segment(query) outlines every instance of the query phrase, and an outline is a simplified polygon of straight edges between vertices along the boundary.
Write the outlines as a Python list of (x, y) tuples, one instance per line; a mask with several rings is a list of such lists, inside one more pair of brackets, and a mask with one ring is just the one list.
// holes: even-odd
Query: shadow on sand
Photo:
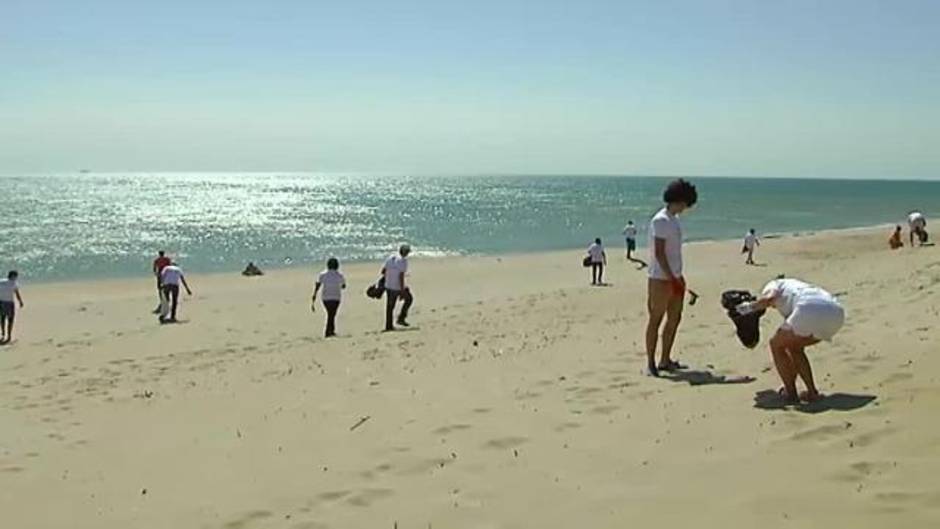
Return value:
[(676, 382), (685, 382), (692, 386), (722, 384), (742, 384), (751, 383), (757, 379), (749, 376), (733, 376), (717, 375), (710, 371), (704, 370), (678, 370), (669, 372), (660, 371), (660, 378)]
[(860, 395), (841, 393), (836, 393), (823, 396), (820, 400), (811, 403), (789, 404), (774, 390), (763, 390), (755, 394), (753, 407), (766, 410), (793, 410), (813, 414), (831, 411), (852, 411), (865, 407), (877, 399), (876, 395)]

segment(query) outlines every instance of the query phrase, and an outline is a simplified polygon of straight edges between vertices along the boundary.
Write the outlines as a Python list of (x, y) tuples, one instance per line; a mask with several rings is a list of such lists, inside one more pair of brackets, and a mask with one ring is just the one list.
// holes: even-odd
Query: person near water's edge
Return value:
[(622, 232), (625, 238), (626, 256), (627, 260), (633, 260), (633, 254), (636, 250), (636, 245), (637, 229), (632, 219), (628, 221)]
[(592, 274), (592, 285), (603, 285), (603, 277), (604, 267), (606, 263), (606, 253), (600, 238), (596, 238), (593, 244), (588, 247), (587, 252), (590, 259)]
[(16, 310), (18, 301), (19, 308), (23, 308), (24, 304), (17, 282), (19, 275), (16, 270), (9, 271), (6, 279), (0, 281), (0, 343), (10, 343), (13, 339), (13, 329)]
[(188, 296), (193, 294), (186, 280), (182, 270), (175, 261), (173, 262), (162, 269), (161, 273), (162, 295), (162, 305), (159, 318), (160, 323), (176, 323), (180, 283), (185, 289)]
[(914, 247), (915, 240), (915, 236), (922, 247), (927, 241), (927, 235), (926, 228), (927, 222), (925, 216), (920, 211), (913, 211), (908, 215), (909, 233), (911, 247)]
[(345, 277), (339, 271), (339, 262), (337, 258), (332, 257), (328, 259), (326, 269), (320, 273), (315, 283), (312, 299), (311, 310), (315, 312), (316, 301), (318, 293), (322, 287), (322, 302), (327, 312), (327, 316), (325, 332), (324, 336), (327, 338), (336, 336), (335, 331), (335, 320), (342, 297), (342, 290), (346, 288), (346, 284)]
[[(405, 281), (408, 264), (407, 258), (411, 251), (409, 244), (401, 244), (398, 253), (390, 256), (385, 262), (381, 272), (385, 280), (386, 309), (385, 314), (385, 331), (395, 331), (393, 320), (398, 326), (409, 327), (407, 320), (408, 312), (413, 302), (413, 296)], [(393, 316), (398, 299), (403, 301), (397, 320)]]
[[(766, 284), (758, 301), (743, 302), (734, 309), (743, 316), (773, 306), (786, 319), (770, 341), (770, 347), (775, 366), (784, 385), (779, 392), (788, 402), (797, 403), (801, 400), (811, 402), (819, 399), (820, 395), (815, 385), (811, 366), (804, 349), (823, 341), (830, 341), (844, 324), (845, 313), (837, 298), (822, 288), (794, 279), (776, 279)], [(799, 375), (807, 389), (802, 395), (796, 391), (796, 380)]]
[(756, 247), (760, 245), (760, 240), (756, 234), (756, 230), (752, 228), (744, 237), (743, 248), (743, 252), (747, 254), (746, 264), (751, 265), (756, 264), (753, 258)]
[(167, 266), (171, 264), (171, 259), (167, 257), (164, 250), (160, 250), (157, 257), (152, 264), (152, 270), (156, 279), (156, 284), (158, 296), (158, 304), (154, 311), (155, 315), (160, 312), (162, 304), (162, 290), (161, 274), (163, 269)]
[[(648, 374), (658, 376), (660, 370), (667, 371), (679, 369), (679, 363), (671, 359), (671, 352), (682, 315), (686, 286), (683, 274), (682, 251), (682, 228), (678, 216), (696, 204), (698, 197), (696, 187), (682, 178), (669, 183), (663, 194), (664, 207), (651, 218), (649, 231), (650, 261), (648, 276), (648, 309), (649, 317), (645, 335)], [(655, 356), (661, 325), (662, 329), (662, 353), (658, 365)]]

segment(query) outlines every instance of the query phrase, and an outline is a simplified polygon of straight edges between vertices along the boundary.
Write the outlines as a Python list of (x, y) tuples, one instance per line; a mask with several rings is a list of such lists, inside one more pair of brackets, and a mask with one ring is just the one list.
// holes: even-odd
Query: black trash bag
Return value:
[(591, 256), (585, 256), (582, 262), (583, 267), (591, 267), (592, 265), (592, 260)]
[(384, 276), (377, 281), (368, 287), (365, 292), (367, 297), (374, 299), (381, 299), (385, 291), (385, 281)]
[(721, 304), (736, 327), (736, 333), (741, 343), (746, 347), (751, 349), (757, 346), (760, 340), (760, 319), (767, 312), (763, 309), (746, 315), (739, 315), (735, 309), (740, 303), (756, 301), (757, 299), (754, 295), (747, 291), (741, 290), (730, 290), (722, 293), (721, 298)]

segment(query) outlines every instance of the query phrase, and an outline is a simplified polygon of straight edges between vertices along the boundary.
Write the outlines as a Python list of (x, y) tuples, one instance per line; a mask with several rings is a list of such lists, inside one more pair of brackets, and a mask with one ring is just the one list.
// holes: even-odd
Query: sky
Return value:
[(284, 171), (458, 174), (526, 173), (891, 178), (938, 178), (940, 167), (940, 2), (904, 0), (699, 0), (492, 1), (284, 0), (254, 1), (0, 0), (0, 173), (92, 171)]

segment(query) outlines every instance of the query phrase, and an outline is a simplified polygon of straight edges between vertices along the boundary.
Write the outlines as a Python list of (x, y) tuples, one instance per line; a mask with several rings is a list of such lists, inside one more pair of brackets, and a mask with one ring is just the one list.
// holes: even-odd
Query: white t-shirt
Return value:
[(392, 254), (386, 261), (384, 265), (385, 273), (385, 288), (389, 290), (398, 291), (402, 290), (401, 274), (406, 273), (408, 265), (407, 259), (399, 254)]
[(337, 270), (328, 269), (321, 272), (318, 277), (317, 281), (321, 286), (322, 292), (321, 299), (325, 301), (337, 301), (341, 300), (342, 294), (342, 290), (346, 283), (343, 274)]
[(769, 282), (762, 291), (762, 297), (775, 297), (774, 306), (786, 319), (792, 314), (797, 305), (814, 302), (837, 303), (836, 298), (823, 289), (796, 279), (778, 279)]
[(602, 244), (594, 243), (587, 250), (590, 257), (592, 263), (603, 263), (604, 259), (604, 248)]
[(926, 224), (926, 220), (922, 213), (916, 211), (911, 213), (908, 217), (908, 222), (910, 227), (915, 228), (925, 228)]
[(174, 285), (179, 286), (184, 272), (177, 266), (173, 265), (169, 265), (164, 267), (161, 273), (161, 281), (163, 285)]
[(744, 244), (745, 248), (749, 249), (754, 249), (758, 241), (758, 237), (754, 234), (748, 232), (745, 236), (744, 240)]
[(665, 243), (665, 256), (673, 275), (677, 276), (681, 275), (683, 270), (682, 255), (682, 229), (678, 217), (669, 213), (665, 207), (653, 216), (650, 223), (649, 236), (650, 257), (649, 276), (654, 279), (665, 280), (670, 279), (659, 263), (655, 253), (655, 239), (663, 239)]
[(625, 238), (630, 239), (635, 239), (637, 235), (637, 228), (633, 225), (627, 225), (623, 231)]
[(6, 279), (2, 279), (0, 282), (0, 301), (5, 302), (14, 302), (15, 297), (15, 292), (18, 286), (15, 280)]

